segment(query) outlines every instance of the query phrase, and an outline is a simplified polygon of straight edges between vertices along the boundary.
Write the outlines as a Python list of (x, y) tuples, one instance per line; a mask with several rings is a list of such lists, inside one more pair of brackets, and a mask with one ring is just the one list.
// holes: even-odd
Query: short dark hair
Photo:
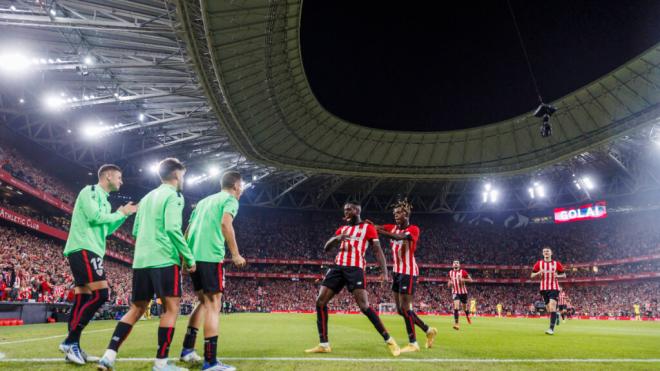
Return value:
[(99, 167), (97, 174), (100, 180), (104, 173), (111, 171), (115, 171), (122, 172), (120, 167), (116, 165), (112, 164), (105, 164)]
[(221, 186), (223, 189), (230, 188), (234, 187), (237, 182), (241, 181), (242, 177), (240, 173), (237, 171), (233, 170), (229, 170), (229, 171), (224, 172), (221, 178)]
[(345, 202), (345, 205), (350, 204), (348, 205), (353, 205), (359, 207), (361, 207), (361, 203), (359, 201), (352, 199), (350, 199)]
[(174, 177), (174, 172), (178, 170), (186, 170), (185, 166), (176, 158), (166, 158), (159, 163), (158, 168), (158, 172), (160, 179), (164, 181), (167, 180), (172, 180)]

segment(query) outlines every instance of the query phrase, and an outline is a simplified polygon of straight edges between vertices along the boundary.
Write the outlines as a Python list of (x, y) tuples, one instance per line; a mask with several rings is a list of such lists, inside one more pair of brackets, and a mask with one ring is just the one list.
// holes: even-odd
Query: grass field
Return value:
[[(222, 317), (220, 327), (219, 356), (222, 360), (243, 370), (427, 370), (447, 369), (456, 370), (587, 369), (591, 370), (660, 369), (660, 323), (620, 321), (585, 321), (575, 320), (562, 323), (554, 336), (544, 335), (548, 320), (476, 318), (471, 326), (462, 322), (461, 331), (451, 329), (452, 318), (431, 316), (423, 319), (440, 330), (434, 349), (404, 355), (395, 359), (389, 355), (380, 337), (365, 317), (358, 315), (330, 315), (329, 332), (333, 353), (320, 355), (306, 355), (303, 350), (318, 343), (314, 315), (273, 314), (237, 314)], [(63, 338), (66, 324), (46, 324), (0, 328), (0, 369), (13, 370), (29, 369), (56, 370), (93, 370), (95, 365), (80, 367), (64, 363), (56, 347)], [(139, 322), (121, 348), (116, 366), (120, 370), (150, 369), (152, 362), (146, 358), (155, 357), (157, 319)], [(88, 326), (80, 344), (89, 354), (100, 356), (108, 342), (116, 321), (96, 321)], [(385, 315), (382, 321), (401, 346), (407, 343), (403, 321), (399, 316)], [(170, 356), (175, 357), (179, 355), (187, 318), (180, 318)], [(418, 332), (420, 342), (423, 348), (424, 334)]]

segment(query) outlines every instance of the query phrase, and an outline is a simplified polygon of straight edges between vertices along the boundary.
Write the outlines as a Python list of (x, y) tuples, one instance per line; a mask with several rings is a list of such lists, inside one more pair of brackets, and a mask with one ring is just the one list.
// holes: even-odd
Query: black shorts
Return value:
[(548, 305), (551, 299), (556, 301), (557, 302), (558, 301), (559, 291), (557, 290), (541, 290), (540, 292), (546, 305)]
[(453, 294), (453, 299), (454, 301), (458, 300), (463, 304), (467, 304), (468, 296), (467, 294)]
[(88, 250), (82, 250), (71, 253), (67, 256), (75, 283), (76, 286), (83, 286), (89, 283), (106, 280), (106, 277), (103, 263), (103, 259), (94, 253)]
[(566, 310), (567, 308), (567, 306), (565, 305), (558, 305), (558, 309), (561, 311)]
[(365, 289), (366, 285), (366, 277), (365, 272), (362, 268), (356, 267), (334, 266), (328, 270), (322, 284), (323, 286), (327, 287), (336, 293), (339, 293), (345, 285), (350, 292), (356, 289)]
[(196, 270), (191, 275), (194, 291), (202, 290), (205, 293), (224, 293), (225, 281), (224, 267), (222, 262), (218, 263), (204, 262), (197, 261), (196, 266)]
[(177, 264), (171, 266), (156, 268), (147, 268), (133, 269), (132, 290), (132, 301), (145, 301), (152, 300), (155, 293), (162, 301), (167, 297), (180, 297), (182, 288), (181, 285), (181, 277), (180, 268)]
[(417, 280), (417, 276), (397, 273), (393, 273), (393, 278), (392, 291), (397, 293), (404, 294), (413, 295), (416, 290)]

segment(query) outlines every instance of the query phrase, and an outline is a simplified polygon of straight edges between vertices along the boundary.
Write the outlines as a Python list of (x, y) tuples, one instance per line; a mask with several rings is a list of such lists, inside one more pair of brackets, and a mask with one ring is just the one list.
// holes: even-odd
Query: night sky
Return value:
[[(358, 124), (383, 129), (429, 131), (469, 128), (502, 120), (535, 109), (538, 101), (506, 1), (463, 1), (459, 2), (427, 1), (391, 3), (382, 1), (307, 0), (303, 2), (301, 40), (304, 66), (313, 91), (323, 106), (339, 117)], [(660, 1), (529, 1), (511, 0), (544, 101), (555, 100), (606, 74), (660, 41)]]

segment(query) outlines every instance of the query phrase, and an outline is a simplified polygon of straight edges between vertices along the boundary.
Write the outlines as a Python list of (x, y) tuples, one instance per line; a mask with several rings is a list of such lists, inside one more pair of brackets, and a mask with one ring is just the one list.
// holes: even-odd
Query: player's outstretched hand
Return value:
[(132, 202), (128, 202), (128, 203), (124, 205), (119, 207), (118, 210), (126, 216), (129, 216), (137, 212), (138, 208), (138, 205), (137, 205)]
[(245, 266), (246, 265), (246, 261), (241, 255), (237, 255), (232, 257), (232, 262), (236, 267), (241, 268)]
[(196, 270), (196, 265), (193, 265), (189, 267), (186, 267), (187, 272), (190, 273), (194, 273)]

